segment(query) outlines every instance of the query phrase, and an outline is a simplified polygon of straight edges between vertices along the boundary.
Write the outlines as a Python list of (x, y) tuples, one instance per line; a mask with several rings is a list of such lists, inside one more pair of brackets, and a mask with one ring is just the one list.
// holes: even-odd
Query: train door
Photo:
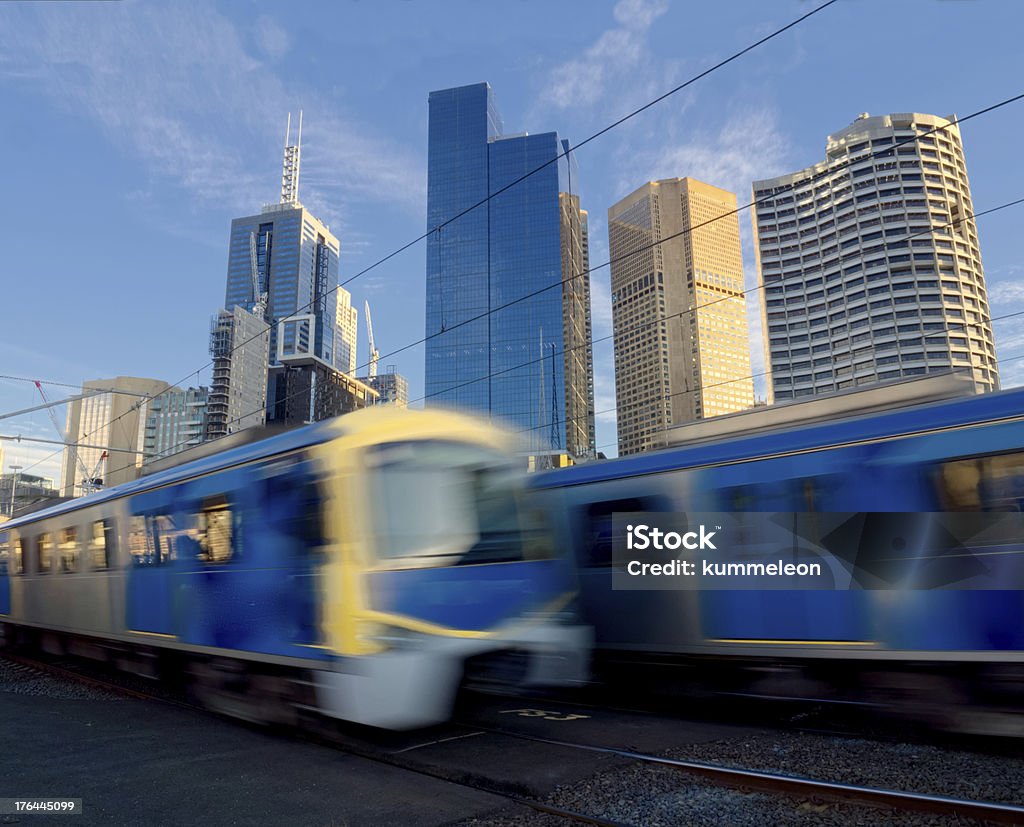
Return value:
[(178, 538), (186, 535), (187, 530), (183, 523), (183, 516), (177, 509), (172, 486), (137, 495), (129, 500), (129, 556), (125, 581), (125, 622), (127, 631), (168, 636), (176, 636), (177, 630), (174, 608), (174, 575), (178, 565)]
[[(673, 590), (657, 591), (633, 591), (613, 589), (613, 514), (672, 511), (672, 507), (667, 497), (655, 494), (599, 499), (599, 492), (589, 492), (590, 498), (575, 508), (574, 532), (580, 587), (580, 606), (583, 619), (594, 627), (595, 641), (598, 648), (615, 649), (643, 644), (645, 648), (655, 647), (666, 652), (674, 651), (691, 640), (693, 624), (687, 620), (693, 604), (691, 592)], [(623, 493), (620, 488), (612, 487), (606, 493)]]
[[(756, 589), (746, 590), (701, 590), (702, 624), (705, 639), (718, 641), (797, 642), (865, 642), (873, 639), (865, 591), (850, 590), (831, 580), (826, 588), (815, 590)], [(714, 468), (710, 479), (721, 511), (775, 512), (782, 516), (795, 512), (815, 513), (857, 510), (848, 503), (847, 489), (864, 484), (861, 458), (832, 451)], [(793, 554), (813, 554), (819, 537), (798, 538), (794, 534)], [(822, 554), (821, 563), (826, 572), (835, 571), (835, 561)]]
[[(883, 461), (916, 474), (922, 502), (913, 505), (913, 510), (991, 514), (981, 523), (987, 527), (976, 534), (965, 528), (956, 537), (934, 538), (927, 552), (905, 565), (903, 590), (876, 593), (876, 613), (884, 642), (892, 649), (909, 650), (1018, 651), (1024, 649), (1024, 592), (1005, 584), (1020, 582), (1024, 545), (1016, 515), (1024, 511), (1024, 451), (1020, 451), (1019, 425), (986, 428), (983, 433), (948, 432), (893, 445)], [(980, 523), (971, 519), (965, 525)]]
[(11, 611), (11, 605), (9, 571), (10, 540), (8, 532), (0, 532), (0, 615), (10, 615)]
[(296, 455), (268, 463), (234, 469), (186, 483), (179, 492), (183, 523), (189, 530), (188, 540), (179, 539), (179, 562), (177, 571), (176, 604), (181, 640), (197, 645), (273, 654), (310, 656), (309, 646), (319, 641), (316, 586), (322, 540), (319, 517), (319, 497), (308, 462)]

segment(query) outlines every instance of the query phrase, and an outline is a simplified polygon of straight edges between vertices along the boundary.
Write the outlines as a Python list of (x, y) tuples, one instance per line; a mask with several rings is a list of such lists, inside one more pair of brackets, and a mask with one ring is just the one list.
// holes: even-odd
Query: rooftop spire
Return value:
[(298, 133), (295, 144), (290, 144), (291, 122), (291, 116), (289, 112), (287, 123), (284, 150), (281, 196), (281, 204), (298, 203), (301, 144), (302, 112), (300, 109), (298, 124)]

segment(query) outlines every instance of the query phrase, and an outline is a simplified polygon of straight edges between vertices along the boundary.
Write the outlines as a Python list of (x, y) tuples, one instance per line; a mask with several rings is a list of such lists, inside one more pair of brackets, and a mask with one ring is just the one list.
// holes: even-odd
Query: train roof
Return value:
[(263, 439), (235, 447), (122, 484), (92, 495), (78, 497), (48, 508), (18, 517), (0, 525), (0, 532), (25, 524), (134, 494), (251, 461), (299, 449), (325, 441), (333, 434), (337, 434), (336, 420), (326, 420)]
[(678, 446), (628, 457), (596, 462), (538, 474), (530, 484), (537, 488), (550, 488), (623, 478), (678, 469), (753, 459), (761, 456), (827, 447), (848, 442), (886, 438), (934, 429), (995, 420), (1024, 415), (1024, 387), (950, 400), (935, 401), (878, 412), (859, 412), (831, 421), (803, 425), (787, 423), (776, 429), (754, 434), (733, 434), (713, 442)]
[(490, 427), (483, 420), (443, 408), (415, 411), (386, 405), (367, 408), (255, 441), (235, 446), (144, 476), (137, 480), (116, 486), (96, 494), (75, 498), (0, 524), (0, 532), (44, 519), (157, 488), (231, 467), (320, 444), (334, 437), (387, 427), (397, 420), (407, 421), (413, 415), (420, 424), (441, 422), (464, 438), (474, 429), (468, 427), (475, 423), (486, 427), (496, 436), (508, 433)]

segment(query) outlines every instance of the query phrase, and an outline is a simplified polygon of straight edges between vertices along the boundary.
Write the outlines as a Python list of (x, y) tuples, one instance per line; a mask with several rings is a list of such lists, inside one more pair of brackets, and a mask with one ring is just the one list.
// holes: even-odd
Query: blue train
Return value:
[(144, 673), (184, 675), (197, 695), (214, 708), (256, 720), (291, 720), (303, 709), (367, 725), (409, 729), (445, 720), (464, 678), (508, 674), (506, 663), (527, 683), (575, 681), (585, 674), (590, 632), (571, 621), (575, 579), (568, 560), (556, 555), (510, 454), (507, 436), (478, 421), (442, 411), (416, 412), (376, 408), (243, 445), (0, 525), (0, 627), (7, 643), (25, 642), (107, 659)]
[(955, 714), (965, 729), (1005, 731), (1006, 721), (991, 726), (991, 709), (1024, 708), (1024, 592), (1013, 586), (1024, 574), (1024, 536), (1004, 537), (996, 545), (965, 549), (986, 579), (984, 589), (934, 588), (934, 572), (920, 560), (902, 571), (902, 581), (887, 588), (826, 591), (777, 589), (626, 590), (613, 588), (612, 514), (645, 512), (1019, 512), (1024, 510), (1024, 389), (963, 397), (951, 376), (722, 417), (675, 430), (678, 447), (538, 475), (532, 482), (557, 519), (560, 542), (572, 548), (579, 569), (581, 616), (595, 628), (596, 656), (601, 663), (629, 663), (633, 677), (639, 664), (680, 667), (660, 672), (690, 687), (714, 687), (763, 695), (913, 703), (936, 723)]

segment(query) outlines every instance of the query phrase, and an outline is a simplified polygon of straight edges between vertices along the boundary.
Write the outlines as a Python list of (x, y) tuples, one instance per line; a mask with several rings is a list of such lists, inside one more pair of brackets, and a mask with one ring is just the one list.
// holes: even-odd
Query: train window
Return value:
[(610, 567), (613, 562), (613, 513), (648, 512), (658, 510), (653, 502), (645, 498), (628, 498), (619, 500), (591, 503), (586, 510), (586, 527), (584, 545), (579, 563), (584, 567)]
[(204, 499), (199, 513), (195, 515), (196, 523), (196, 538), (199, 548), (198, 558), (207, 563), (219, 564), (228, 562), (233, 556), (233, 542), (234, 536), (232, 510), (226, 497), (222, 495)]
[(467, 444), (438, 442), (393, 443), (379, 446), (367, 453), (367, 461), (372, 467), (373, 500), (377, 522), (376, 550), (381, 559), (402, 560), (401, 566), (429, 566), (511, 562), (550, 554), (542, 542), (533, 541), (534, 524), (524, 521), (521, 473), (499, 455)]
[(145, 517), (138, 515), (130, 517), (128, 536), (129, 556), (133, 566), (151, 565), (152, 561), (147, 540), (147, 530)]
[(133, 565), (141, 567), (167, 564), (177, 558), (176, 548), (177, 538), (185, 533), (177, 527), (174, 517), (167, 515), (148, 515), (144, 517), (133, 517), (130, 535), (130, 548)]
[(78, 539), (76, 527), (68, 527), (61, 530), (60, 534), (59, 553), (60, 570), (63, 572), (73, 572), (77, 570), (78, 562)]
[(93, 570), (104, 570), (110, 567), (114, 556), (116, 540), (113, 521), (108, 519), (93, 521), (91, 528), (91, 536), (89, 544), (89, 554)]
[(19, 537), (13, 540), (12, 548), (13, 558), (13, 570), (15, 574), (24, 574), (23, 540)]
[(1013, 453), (956, 460), (940, 464), (937, 471), (936, 480), (943, 508), (952, 511), (1024, 511), (1024, 453)]
[(36, 537), (37, 572), (41, 574), (50, 572), (52, 568), (53, 546), (52, 534), (49, 532), (44, 532)]
[(5, 575), (8, 573), (9, 559), (9, 553), (10, 545), (7, 534), (0, 534), (0, 575)]

